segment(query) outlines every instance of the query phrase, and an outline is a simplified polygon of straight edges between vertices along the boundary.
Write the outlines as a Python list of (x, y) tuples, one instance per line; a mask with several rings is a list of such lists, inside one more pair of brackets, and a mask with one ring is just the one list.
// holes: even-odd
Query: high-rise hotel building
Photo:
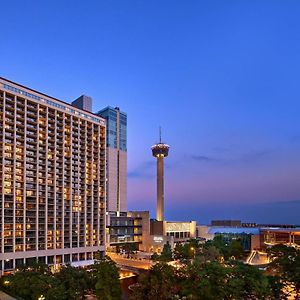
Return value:
[(96, 252), (105, 250), (105, 216), (106, 194), (105, 190), (106, 166), (106, 124), (104, 119), (88, 111), (80, 109), (64, 102), (0, 77), (0, 263), (1, 273), (11, 270), (19, 266), (37, 261), (44, 262), (50, 264), (71, 263), (89, 260), (93, 258)]

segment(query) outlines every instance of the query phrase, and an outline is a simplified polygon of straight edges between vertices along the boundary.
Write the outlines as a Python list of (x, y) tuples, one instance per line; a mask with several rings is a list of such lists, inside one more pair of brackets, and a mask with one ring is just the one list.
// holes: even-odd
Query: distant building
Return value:
[(155, 252), (159, 253), (162, 251), (164, 244), (169, 243), (172, 248), (174, 247), (176, 243), (183, 243), (188, 241), (191, 239), (197, 239), (196, 221), (158, 221), (155, 219), (150, 220), (150, 234), (145, 239), (143, 245), (143, 250), (147, 252)]
[(187, 241), (187, 240), (196, 238), (196, 221), (191, 221), (187, 222), (183, 221), (179, 222), (166, 221), (165, 224), (165, 235), (173, 237), (175, 242)]
[(107, 183), (106, 187), (107, 193), (107, 212), (117, 212), (118, 216), (122, 212), (127, 212), (127, 114), (120, 111), (119, 107), (113, 108), (109, 106), (96, 113), (106, 120), (107, 126), (107, 177)]
[(71, 103), (71, 105), (72, 105), (86, 111), (92, 112), (92, 98), (88, 96), (84, 95), (82, 95)]
[[(139, 223), (143, 226), (141, 228), (142, 230), (142, 244), (146, 238), (150, 235), (150, 215), (149, 211), (129, 211), (127, 215), (129, 216), (127, 217), (135, 218), (140, 221), (137, 222)], [(139, 248), (141, 251), (141, 245), (140, 243)]]
[(271, 246), (278, 244), (284, 244), (288, 245), (293, 246), (300, 249), (300, 227), (295, 227), (293, 224), (290, 228), (285, 224), (266, 224), (254, 226), (252, 224), (254, 223), (245, 223), (251, 226), (243, 226), (244, 222), (241, 227), (233, 226), (215, 226), (197, 225), (197, 238), (205, 240), (212, 240), (216, 236), (220, 235), (226, 239), (239, 239), (242, 243), (245, 250), (264, 250)]
[(296, 228), (296, 227), (289, 228), (277, 227), (278, 228), (274, 227), (266, 228), (268, 227), (264, 227), (260, 229), (261, 241), (261, 247), (262, 249), (266, 249), (268, 247), (278, 244), (285, 244), (287, 245), (297, 247), (295, 248), (300, 249), (300, 227)]
[(174, 238), (170, 236), (162, 235), (150, 235), (144, 239), (142, 246), (142, 250), (148, 253), (161, 253), (165, 244), (170, 244), (170, 245), (173, 250), (175, 245), (174, 240)]
[(230, 227), (241, 227), (242, 224), (240, 220), (212, 220), (211, 222), (211, 226), (215, 226)]
[(108, 224), (107, 226), (109, 233), (107, 237), (107, 242), (108, 250), (115, 251), (125, 248), (130, 244), (132, 249), (138, 250), (142, 248), (142, 244), (145, 239), (149, 234), (149, 211), (131, 211), (124, 214), (124, 212), (117, 216), (112, 214), (108, 215)]
[(0, 120), (1, 125), (0, 140), (0, 202), (1, 206), (0, 227), (0, 263), (1, 273), (10, 271), (23, 265), (39, 262), (55, 265), (66, 263), (76, 264), (91, 261), (98, 251), (105, 253), (105, 150), (106, 131), (105, 120), (101, 117), (39, 92), (0, 77)]
[[(150, 248), (157, 245), (157, 241), (165, 242), (168, 241), (173, 243), (180, 242), (185, 242), (189, 240), (197, 237), (196, 230), (196, 221), (158, 221), (152, 219), (150, 223), (150, 238), (147, 243), (148, 243), (148, 248)], [(160, 238), (153, 239), (153, 236), (158, 237), (160, 236)], [(152, 240), (155, 244), (149, 244)], [(167, 239), (163, 238), (166, 237)]]
[(260, 233), (258, 228), (249, 228), (233, 226), (232, 227), (226, 226), (223, 227), (219, 226), (213, 226), (197, 225), (197, 238), (205, 240), (210, 240), (214, 239), (214, 237), (218, 236), (222, 236), (224, 239), (229, 241), (233, 239), (239, 239), (241, 242), (244, 249), (249, 251), (255, 249), (260, 249)]

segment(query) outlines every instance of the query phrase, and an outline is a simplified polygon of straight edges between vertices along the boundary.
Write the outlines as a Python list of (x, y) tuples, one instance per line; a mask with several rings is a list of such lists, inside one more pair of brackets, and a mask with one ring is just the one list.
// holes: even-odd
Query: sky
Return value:
[(113, 1), (89, 0), (85, 1), (55, 0), (11, 0), (1, 2), (0, 67), (0, 76), (4, 77), (68, 102), (83, 94), (91, 96), (94, 102), (94, 112), (108, 105), (119, 107), (128, 114), (128, 205), (131, 210), (149, 210), (155, 217), (156, 185), (156, 163), (151, 154), (151, 146), (158, 141), (158, 127), (162, 127), (163, 141), (170, 145), (170, 153), (165, 162), (165, 214), (167, 220), (196, 220), (203, 225), (213, 219), (237, 219), (262, 223), (300, 223), (300, 93), (299, 89), (300, 71), (300, 1), (240, 1), (118, 0)]

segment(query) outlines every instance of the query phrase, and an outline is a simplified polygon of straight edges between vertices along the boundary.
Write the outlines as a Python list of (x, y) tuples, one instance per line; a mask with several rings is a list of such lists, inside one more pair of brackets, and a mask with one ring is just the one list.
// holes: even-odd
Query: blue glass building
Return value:
[(116, 212), (119, 214), (123, 212), (127, 212), (127, 114), (123, 112), (122, 113), (118, 107), (114, 108), (109, 106), (96, 113), (100, 116), (106, 119), (107, 125), (107, 212)]

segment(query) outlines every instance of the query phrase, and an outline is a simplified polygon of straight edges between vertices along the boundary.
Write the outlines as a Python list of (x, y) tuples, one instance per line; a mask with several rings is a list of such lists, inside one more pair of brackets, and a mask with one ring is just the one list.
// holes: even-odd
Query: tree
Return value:
[(276, 245), (267, 250), (269, 257), (271, 261), (269, 268), (270, 271), (274, 272), (280, 276), (284, 284), (290, 288), (293, 288), (298, 298), (300, 298), (300, 250), (290, 247), (283, 245)]
[(267, 276), (269, 283), (270, 288), (272, 292), (271, 299), (278, 300), (276, 299), (287, 300), (288, 298), (288, 296), (284, 288), (284, 284), (279, 276)]
[(180, 243), (176, 243), (174, 251), (174, 255), (175, 259), (179, 259), (180, 260), (189, 258), (188, 252), (186, 251), (187, 249), (184, 245)]
[(213, 240), (210, 240), (206, 242), (204, 246), (205, 248), (209, 248), (209, 247), (213, 246), (218, 249), (226, 261), (228, 259), (230, 255), (229, 256), (228, 248), (228, 244), (223, 237), (224, 236), (219, 235), (216, 235)]
[(228, 246), (228, 253), (229, 257), (233, 257), (237, 259), (241, 259), (243, 257), (244, 251), (243, 247), (240, 240), (236, 239), (230, 242)]
[(107, 256), (95, 261), (94, 267), (95, 273), (94, 271), (95, 279), (95, 287), (97, 299), (104, 300), (116, 300), (121, 299), (121, 287), (118, 268), (117, 268), (115, 263)]
[(174, 251), (174, 257), (175, 259), (186, 260), (194, 258), (197, 254), (198, 251), (199, 253), (200, 246), (198, 241), (194, 239), (192, 239), (187, 242), (183, 243), (176, 243), (176, 245)]
[(263, 274), (263, 272), (253, 266), (248, 265), (240, 262), (234, 262), (231, 266), (232, 271), (228, 283), (229, 289), (234, 296), (238, 299), (269, 299), (272, 294), (272, 291), (270, 287), (269, 281), (267, 276)]
[(63, 285), (68, 299), (72, 300), (76, 300), (83, 299), (85, 292), (89, 287), (89, 283), (88, 285), (89, 279), (86, 270), (79, 268), (72, 267), (68, 265), (69, 266), (63, 266), (59, 272), (55, 274), (55, 276)]
[(159, 256), (155, 251), (151, 256), (151, 260), (156, 261), (160, 260), (159, 259)]
[(203, 247), (200, 251), (197, 257), (202, 263), (207, 262), (219, 261), (222, 256), (220, 250), (214, 246), (213, 245), (208, 247)]
[(38, 299), (42, 294), (46, 300), (66, 300), (68, 299), (63, 286), (60, 281), (51, 274), (48, 270), (44, 270), (40, 272), (40, 270), (29, 268), (31, 269), (24, 269), (13, 274), (9, 276), (5, 276), (1, 278), (3, 286), (8, 293), (16, 297), (21, 298), (25, 300), (34, 300)]
[(123, 247), (124, 251), (125, 249), (125, 254), (126, 252), (128, 259), (132, 253), (133, 254), (136, 250), (137, 252), (137, 245), (134, 243), (125, 243)]
[(244, 254), (244, 250), (240, 239), (234, 239), (232, 238), (226, 239), (221, 235), (216, 235), (213, 240), (208, 241), (206, 242), (204, 247), (207, 248), (213, 246), (217, 248), (220, 252), (226, 261), (232, 257), (239, 259), (242, 258), (243, 254)]
[(165, 300), (174, 299), (174, 296), (179, 293), (180, 287), (179, 277), (177, 275), (175, 268), (165, 263), (158, 263), (150, 269), (148, 274), (142, 274), (140, 277), (139, 283), (137, 287), (135, 287), (133, 293), (130, 298), (132, 300)]
[(220, 264), (215, 262), (207, 263), (203, 263), (197, 259), (191, 264), (189, 264), (184, 272), (185, 274), (184, 279), (182, 285), (182, 295), (187, 297), (188, 299), (195, 300), (201, 299), (210, 300), (218, 300), (224, 299), (225, 294), (226, 274), (228, 270)]
[(173, 254), (171, 246), (168, 241), (165, 245), (164, 243), (163, 252), (162, 250), (161, 255), (154, 254), (152, 255), (152, 259), (155, 260), (167, 262), (172, 260), (173, 258)]
[(238, 262), (224, 265), (216, 261), (212, 262), (203, 262), (197, 259), (187, 266), (182, 277), (184, 278), (182, 285), (182, 295), (193, 300), (202, 300), (241, 299), (270, 299), (273, 294), (270, 287), (268, 279), (261, 271), (252, 266), (245, 265)]

